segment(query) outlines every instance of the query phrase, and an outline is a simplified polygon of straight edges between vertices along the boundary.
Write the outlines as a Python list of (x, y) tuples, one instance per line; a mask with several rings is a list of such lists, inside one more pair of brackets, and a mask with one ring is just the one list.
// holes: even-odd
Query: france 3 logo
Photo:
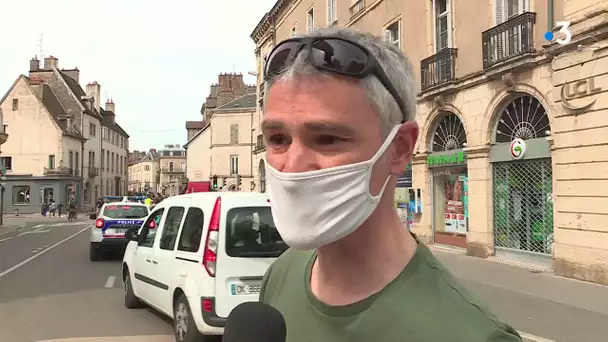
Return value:
[[(570, 21), (559, 21), (555, 23), (557, 27), (560, 27), (560, 29), (557, 33), (560, 37), (556, 39), (555, 38), (555, 42), (561, 45), (569, 44), (572, 38), (572, 34), (570, 30)], [(547, 31), (544, 36), (546, 40), (552, 42), (556, 36), (552, 31)]]

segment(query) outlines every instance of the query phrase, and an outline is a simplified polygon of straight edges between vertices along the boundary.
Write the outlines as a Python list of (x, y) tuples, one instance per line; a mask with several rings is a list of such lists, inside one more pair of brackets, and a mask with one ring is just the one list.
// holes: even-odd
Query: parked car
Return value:
[(124, 303), (127, 308), (137, 307), (143, 302), (173, 319), (176, 339), (180, 342), (193, 341), (207, 335), (221, 335), (227, 318), (233, 308), (243, 302), (258, 300), (262, 278), (268, 268), (287, 248), (276, 229), (272, 217), (268, 199), (263, 193), (208, 192), (185, 194), (168, 198), (156, 205), (140, 229), (131, 229), (125, 234), (129, 241), (123, 260)]

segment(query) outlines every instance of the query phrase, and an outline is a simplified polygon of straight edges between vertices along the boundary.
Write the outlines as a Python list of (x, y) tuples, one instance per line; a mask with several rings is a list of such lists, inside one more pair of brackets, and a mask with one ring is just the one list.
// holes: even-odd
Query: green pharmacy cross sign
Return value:
[(439, 166), (455, 164), (464, 164), (466, 156), (464, 151), (454, 152), (456, 153), (446, 154), (442, 154), (438, 155), (436, 154), (432, 154), (427, 157), (427, 162), (428, 166)]

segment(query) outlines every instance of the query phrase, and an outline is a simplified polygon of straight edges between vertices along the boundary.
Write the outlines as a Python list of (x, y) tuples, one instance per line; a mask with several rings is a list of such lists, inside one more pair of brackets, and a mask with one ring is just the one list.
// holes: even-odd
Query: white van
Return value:
[(227, 318), (233, 308), (243, 302), (258, 300), (262, 278), (268, 268), (287, 248), (276, 229), (272, 218), (269, 201), (266, 194), (230, 192), (209, 192), (185, 194), (165, 199), (153, 209), (141, 228), (128, 230), (125, 235), (129, 242), (123, 260), (123, 281), (125, 292), (125, 307), (134, 308), (143, 302), (172, 318), (174, 322), (176, 341), (194, 341), (202, 335), (221, 335)]

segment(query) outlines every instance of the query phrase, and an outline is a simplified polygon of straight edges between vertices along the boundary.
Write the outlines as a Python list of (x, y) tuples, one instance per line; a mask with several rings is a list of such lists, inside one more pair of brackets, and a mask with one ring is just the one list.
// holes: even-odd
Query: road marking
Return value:
[(18, 236), (22, 236), (30, 234), (39, 234), (51, 232), (51, 230), (47, 229), (48, 230), (43, 230), (39, 228), (34, 230), (24, 232), (19, 234)]
[(40, 228), (44, 226), (43, 224), (38, 224), (40, 225), (37, 225), (31, 228), (34, 228), (32, 229)]
[(116, 278), (115, 276), (109, 276), (105, 284), (105, 288), (113, 288)]
[(1, 272), (0, 273), (0, 278), (1, 278), (14, 271), (34, 260), (51, 250), (66, 242), (80, 234), (88, 230), (88, 226), (82, 229), (62, 240), (41, 251), (13, 266)]
[(9, 238), (0, 239), (0, 243), (6, 241), (13, 239), (15, 237), (7, 237)]

